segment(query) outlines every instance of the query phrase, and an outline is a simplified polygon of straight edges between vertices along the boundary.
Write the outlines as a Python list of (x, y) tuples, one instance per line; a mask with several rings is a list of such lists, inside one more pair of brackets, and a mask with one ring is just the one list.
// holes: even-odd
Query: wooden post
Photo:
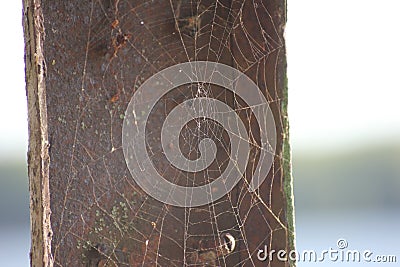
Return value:
[[(286, 0), (257, 0), (253, 1), (231, 0), (214, 1), (162, 0), (147, 1), (105, 0), (80, 1), (24, 0), (26, 83), (29, 112), (29, 169), (32, 242), (31, 247), (31, 266), (270, 266), (294, 266), (294, 261), (264, 260), (257, 259), (260, 249), (288, 251), (294, 249), (294, 219), (287, 105), (286, 53), (283, 35), (286, 21)], [(137, 184), (126, 163), (122, 135), (126, 109), (133, 96), (150, 77), (168, 67), (192, 61), (216, 62), (230, 66), (247, 75), (257, 86), (268, 103), (275, 122), (275, 148), (267, 148), (273, 155), (273, 161), (265, 180), (257, 190), (250, 192), (249, 185), (260, 160), (261, 137), (264, 133), (255, 115), (246, 107), (243, 99), (219, 86), (182, 85), (165, 95), (154, 106), (146, 124), (146, 150), (157, 172), (170, 182), (184, 186), (198, 186), (215, 180), (227, 168), (231, 146), (229, 132), (216, 122), (201, 120), (189, 122), (179, 135), (179, 148), (171, 144), (166, 148), (160, 145), (160, 130), (169, 113), (178, 105), (191, 103), (184, 101), (201, 97), (218, 99), (233, 109), (243, 121), (249, 137), (250, 157), (244, 174), (235, 187), (217, 200), (199, 207), (182, 207), (162, 203)], [(162, 150), (181, 151), (190, 161), (199, 158), (199, 141), (207, 137), (214, 141), (218, 150), (215, 159), (207, 170), (192, 173), (180, 171), (169, 162)], [(149, 89), (142, 96), (144, 100), (154, 93)]]

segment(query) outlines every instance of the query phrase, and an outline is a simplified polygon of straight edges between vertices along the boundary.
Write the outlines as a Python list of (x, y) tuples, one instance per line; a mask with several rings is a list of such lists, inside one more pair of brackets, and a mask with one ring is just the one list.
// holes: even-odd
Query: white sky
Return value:
[(25, 89), (24, 62), (24, 50), (22, 26), (22, 1), (2, 1), (2, 8), (3, 12), (0, 18), (1, 35), (0, 50), (2, 61), (0, 65), (0, 77), (1, 81), (0, 92), (0, 154), (3, 157), (22, 153), (24, 158), (27, 145), (27, 109)]
[[(294, 150), (316, 149), (321, 150), (343, 147), (354, 143), (367, 142), (380, 138), (387, 139), (400, 137), (400, 81), (398, 77), (400, 70), (400, 36), (399, 32), (400, 22), (400, 1), (396, 0), (288, 0), (289, 18), (286, 35), (288, 48), (289, 104), (292, 143)], [(26, 98), (24, 84), (23, 41), (21, 11), (21, 1), (3, 1), (2, 6), (4, 11), (0, 19), (2, 38), (0, 45), (1, 58), (0, 73), (2, 82), (0, 104), (0, 154), (4, 156), (17, 153), (25, 155), (27, 144), (27, 123)]]
[(375, 142), (379, 139), (396, 139), (400, 142), (400, 33), (400, 0), (383, 0), (379, 1), (365, 0), (289, 0), (288, 22), (286, 34), (288, 50), (289, 104), (292, 143), (294, 149), (323, 149), (342, 148), (356, 143)]

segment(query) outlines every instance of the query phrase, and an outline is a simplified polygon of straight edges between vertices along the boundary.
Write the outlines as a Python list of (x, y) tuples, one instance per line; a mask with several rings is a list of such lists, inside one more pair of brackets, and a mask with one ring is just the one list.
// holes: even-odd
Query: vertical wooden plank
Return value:
[[(283, 32), (286, 19), (286, 4), (283, 0), (267, 1), (212, 1), (162, 0), (142, 1), (112, 0), (72, 1), (24, 0), (25, 24), (27, 89), (29, 112), (30, 138), (29, 166), (32, 232), (31, 266), (201, 266), (264, 266), (268, 263), (257, 260), (257, 252), (267, 244), (269, 250), (293, 249), (293, 210), (286, 105), (286, 64)], [(274, 162), (266, 180), (256, 192), (248, 192), (248, 186), (260, 157), (256, 145), (251, 150), (252, 163), (247, 166), (245, 175), (234, 189), (216, 201), (200, 207), (177, 207), (159, 202), (142, 190), (135, 181), (125, 162), (122, 140), (122, 128), (127, 106), (142, 84), (155, 74), (167, 67), (190, 61), (210, 61), (232, 66), (249, 76), (260, 89), (269, 103), (275, 119), (277, 135)], [(211, 138), (216, 144), (219, 152), (207, 170), (194, 173), (180, 172), (165, 157), (160, 141), (160, 130), (168, 114), (177, 106), (192, 98), (204, 97), (218, 99), (234, 109), (246, 124), (246, 128), (252, 139), (246, 142), (257, 144), (261, 134), (255, 117), (244, 108), (243, 99), (220, 87), (211, 84), (200, 90), (199, 84), (181, 86), (162, 97), (153, 110), (147, 122), (146, 146), (154, 166), (168, 181), (187, 186), (198, 185), (215, 180), (227, 166), (230, 149), (229, 132), (213, 121), (193, 121), (183, 128), (178, 147), (168, 146), (169, 150), (181, 149), (189, 159), (194, 160), (199, 157), (197, 145), (202, 138)], [(223, 251), (228, 235), (236, 239), (233, 251)], [(287, 262), (273, 262), (274, 266), (289, 266)], [(143, 94), (144, 99), (154, 92), (148, 91)]]

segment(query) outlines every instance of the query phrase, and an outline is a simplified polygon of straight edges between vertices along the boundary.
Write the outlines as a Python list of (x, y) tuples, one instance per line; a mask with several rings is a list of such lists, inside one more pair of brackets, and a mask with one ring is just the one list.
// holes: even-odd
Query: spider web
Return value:
[[(222, 174), (232, 157), (228, 130), (217, 122), (206, 118), (198, 118), (186, 124), (179, 134), (179, 147), (169, 146), (172, 151), (179, 149), (189, 159), (194, 160), (200, 157), (199, 144), (205, 137), (213, 140), (217, 148), (216, 158), (207, 169), (193, 173), (179, 170), (168, 162), (160, 142), (161, 127), (168, 114), (178, 105), (185, 103), (190, 110), (190, 100), (203, 97), (217, 99), (229, 105), (244, 123), (249, 137), (250, 157), (245, 173), (234, 189), (218, 200), (204, 206), (183, 208), (164, 204), (147, 195), (135, 182), (125, 164), (121, 136), (124, 113), (129, 101), (141, 85), (154, 74), (170, 66), (191, 61), (211, 61), (233, 66), (250, 77), (262, 91), (273, 112), (278, 134), (283, 132), (281, 108), (284, 97), (282, 93), (282, 75), (279, 65), (284, 55), (283, 33), (284, 7), (272, 1), (251, 0), (221, 0), (213, 1), (167, 0), (130, 1), (122, 0), (92, 0), (81, 17), (65, 16), (67, 23), (71, 22), (75, 32), (80, 24), (83, 34), (76, 42), (81, 44), (80, 48), (69, 47), (61, 43), (53, 43), (50, 49), (75, 50), (79, 56), (73, 59), (60, 57), (50, 62), (48, 79), (57, 75), (58, 61), (69, 68), (79, 88), (71, 89), (69, 103), (76, 115), (69, 115), (67, 107), (57, 105), (57, 99), (64, 97), (61, 90), (48, 100), (49, 118), (54, 132), (51, 147), (52, 164), (49, 169), (52, 179), (50, 185), (52, 193), (52, 223), (54, 234), (52, 246), (55, 265), (62, 266), (272, 266), (272, 262), (259, 262), (257, 252), (267, 246), (269, 250), (287, 249), (287, 222), (283, 189), (282, 158), (282, 136), (278, 136), (274, 162), (264, 183), (253, 193), (248, 188), (260, 158), (260, 131), (258, 122), (243, 99), (222, 87), (205, 83), (196, 83), (180, 86), (167, 94), (155, 105), (146, 125), (146, 139), (147, 153), (158, 172), (170, 182), (184, 186), (198, 186), (212, 182)], [(55, 39), (60, 30), (47, 24), (48, 39)], [(62, 3), (64, 9), (75, 13), (74, 1)], [(55, 18), (63, 15), (45, 6), (45, 11)], [(211, 112), (216, 111), (212, 104), (203, 107)], [(288, 263), (274, 262), (273, 266), (284, 266)], [(74, 19), (81, 21), (75, 24)]]

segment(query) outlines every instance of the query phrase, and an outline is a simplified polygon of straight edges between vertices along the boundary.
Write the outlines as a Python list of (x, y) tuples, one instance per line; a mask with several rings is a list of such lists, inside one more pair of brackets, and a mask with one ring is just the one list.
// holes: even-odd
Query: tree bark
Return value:
[[(31, 266), (273, 266), (295, 266), (293, 261), (267, 260), (263, 262), (256, 258), (260, 249), (291, 251), (294, 247), (294, 213), (287, 108), (286, 50), (283, 36), (286, 19), (286, 0), (267, 0), (244, 1), (227, 0), (213, 1), (159, 0), (155, 1), (117, 0), (78, 1), (24, 0), (24, 16), (26, 84), (29, 111), (29, 147), (28, 158), (31, 222)], [(246, 130), (255, 145), (249, 154), (254, 163), (248, 165), (243, 179), (227, 194), (217, 201), (200, 207), (187, 208), (164, 204), (145, 193), (132, 178), (125, 161), (122, 144), (122, 128), (128, 104), (143, 83), (156, 73), (168, 67), (190, 61), (211, 61), (231, 66), (247, 75), (258, 87), (268, 102), (274, 117), (277, 135), (272, 166), (265, 180), (255, 192), (249, 192), (246, 185), (250, 181), (260, 157), (257, 148), (262, 131), (254, 116), (242, 108), (243, 100), (215, 85), (210, 85), (209, 94), (236, 109), (240, 119), (247, 121)], [(146, 126), (148, 130), (146, 145), (156, 169), (173, 182), (200, 184), (196, 175), (178, 174), (160, 151), (160, 130), (167, 115), (176, 106), (196, 94), (194, 87), (183, 86), (162, 98), (155, 106)], [(210, 180), (225, 168), (229, 150), (228, 133), (221, 128), (217, 148), (225, 152), (218, 153), (207, 175)], [(179, 141), (179, 148), (195, 160), (197, 151), (188, 142), (198, 144), (200, 137), (185, 139), (190, 134), (188, 130)], [(237, 240), (233, 251), (223, 252), (221, 237), (230, 234)], [(207, 133), (207, 128), (198, 128)]]

